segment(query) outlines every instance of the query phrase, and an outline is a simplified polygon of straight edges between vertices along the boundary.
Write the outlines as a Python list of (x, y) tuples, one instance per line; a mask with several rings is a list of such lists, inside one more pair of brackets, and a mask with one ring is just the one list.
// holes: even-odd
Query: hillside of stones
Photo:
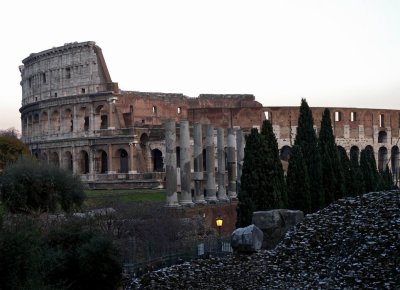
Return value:
[(287, 233), (275, 249), (259, 251), (250, 255), (236, 254), (223, 258), (214, 258), (194, 261), (162, 269), (145, 275), (138, 281), (132, 284), (132, 288), (155, 289), (400, 289), (400, 196), (399, 191), (369, 193), (359, 197), (341, 199), (316, 213), (307, 215), (303, 221)]

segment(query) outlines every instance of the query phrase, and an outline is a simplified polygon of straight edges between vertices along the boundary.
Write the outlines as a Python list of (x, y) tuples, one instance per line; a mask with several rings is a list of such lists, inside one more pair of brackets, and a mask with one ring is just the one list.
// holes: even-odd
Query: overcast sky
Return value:
[(44, 0), (26, 1), (1, 1), (0, 29), (1, 33), (0, 74), (1, 85), (0, 96), (0, 130), (12, 127), (20, 128), (20, 116), (21, 94), (19, 66), (22, 60), (30, 54), (75, 41), (94, 41), (101, 47), (113, 81), (118, 82), (121, 89), (153, 92), (182, 93), (194, 98), (201, 93), (251, 93), (265, 106), (280, 106), (299, 105), (302, 97), (306, 98), (310, 106), (370, 107), (400, 109), (400, 0), (359, 1), (347, 0), (285, 1), (281, 0), (239, 1), (189, 1), (132, 1), (71, 0), (65, 1)]

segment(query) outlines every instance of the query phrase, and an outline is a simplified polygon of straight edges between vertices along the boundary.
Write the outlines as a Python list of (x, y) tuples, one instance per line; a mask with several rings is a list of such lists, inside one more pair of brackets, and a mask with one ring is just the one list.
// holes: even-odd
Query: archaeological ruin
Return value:
[[(180, 203), (186, 204), (211, 202), (236, 198), (236, 182), (240, 175), (243, 152), (240, 145), (251, 128), (260, 127), (264, 119), (271, 120), (278, 142), (283, 163), (288, 160), (295, 136), (299, 111), (299, 107), (267, 107), (256, 101), (254, 95), (218, 95), (202, 94), (195, 98), (173, 93), (154, 93), (121, 90), (116, 82), (112, 80), (100, 47), (93, 42), (73, 43), (32, 54), (23, 60), (20, 67), (22, 92), (21, 120), (22, 124), (22, 139), (38, 159), (70, 170), (77, 175), (91, 188), (151, 188), (165, 186), (167, 178), (175, 179), (170, 186), (179, 186), (181, 193)], [(399, 167), (399, 132), (400, 110), (348, 108), (330, 108), (337, 146), (348, 154), (354, 150), (358, 152), (368, 146), (374, 151), (379, 169), (389, 164), (396, 173)], [(324, 108), (312, 108), (316, 132), (318, 132)], [(168, 190), (167, 203), (172, 205), (178, 202), (174, 187)]]

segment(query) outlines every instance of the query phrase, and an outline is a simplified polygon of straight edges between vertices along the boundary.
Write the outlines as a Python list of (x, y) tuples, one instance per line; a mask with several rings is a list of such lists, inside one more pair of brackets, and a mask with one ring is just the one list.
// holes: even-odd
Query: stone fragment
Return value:
[(240, 252), (253, 252), (257, 251), (261, 248), (263, 239), (263, 233), (257, 226), (253, 225), (248, 226), (243, 228), (239, 228), (234, 231), (231, 236), (231, 245), (234, 250)]

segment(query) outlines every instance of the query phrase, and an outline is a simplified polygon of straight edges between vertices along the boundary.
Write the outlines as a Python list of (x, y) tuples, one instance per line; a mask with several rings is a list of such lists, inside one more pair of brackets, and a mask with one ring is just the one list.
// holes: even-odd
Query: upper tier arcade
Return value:
[(99, 48), (94, 42), (90, 41), (79, 43), (75, 42), (33, 54), (23, 60), (23, 64), (19, 68), (21, 73), (22, 101), (22, 106), (49, 99), (92, 93), (118, 90), (117, 84), (112, 83), (100, 46)]

